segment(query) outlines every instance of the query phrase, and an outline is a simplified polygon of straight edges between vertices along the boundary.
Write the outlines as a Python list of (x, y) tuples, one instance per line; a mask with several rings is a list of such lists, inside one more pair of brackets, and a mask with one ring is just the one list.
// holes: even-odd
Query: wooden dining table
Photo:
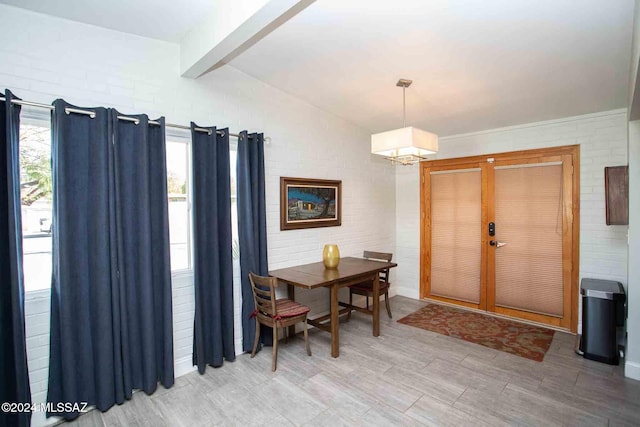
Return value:
[[(380, 300), (379, 273), (384, 270), (398, 266), (394, 263), (369, 260), (352, 257), (340, 258), (339, 266), (334, 269), (326, 268), (322, 262), (318, 262), (270, 271), (269, 274), (287, 285), (288, 298), (295, 300), (295, 287), (307, 289), (314, 289), (322, 287), (329, 288), (330, 292), (330, 314), (313, 319), (308, 319), (308, 323), (331, 334), (331, 355), (339, 358), (339, 316), (352, 308), (347, 304), (338, 301), (338, 293), (340, 288), (363, 282), (372, 281), (373, 285), (373, 317), (372, 334), (376, 337), (380, 335), (380, 323), (379, 314)], [(295, 327), (290, 327), (289, 332), (290, 337), (295, 334)], [(340, 305), (345, 307), (341, 310)]]

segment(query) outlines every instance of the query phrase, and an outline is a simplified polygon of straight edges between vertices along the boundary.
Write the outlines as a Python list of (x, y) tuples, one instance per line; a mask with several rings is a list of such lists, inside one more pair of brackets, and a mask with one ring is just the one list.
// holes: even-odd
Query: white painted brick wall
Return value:
[[(627, 120), (626, 109), (594, 114), (449, 137), (440, 139), (440, 152), (432, 158), (451, 158), (566, 145), (580, 144), (580, 277), (607, 279), (622, 282), (626, 288), (627, 274), (627, 226), (606, 226), (605, 221), (604, 166), (627, 165)], [(419, 255), (420, 251), (419, 230), (419, 174), (417, 166), (396, 169), (396, 248), (398, 262), (404, 267), (398, 270), (397, 287), (398, 294), (419, 298)]]
[[(7, 87), (24, 100), (48, 103), (59, 97), (79, 106), (112, 106), (125, 113), (147, 113), (151, 118), (164, 115), (169, 123), (228, 126), (234, 133), (244, 129), (263, 132), (272, 139), (265, 151), (268, 246), (270, 267), (274, 269), (300, 263), (320, 261), (324, 243), (337, 243), (343, 256), (360, 255), (364, 249), (392, 251), (395, 245), (395, 173), (389, 164), (369, 154), (369, 133), (343, 120), (300, 101), (229, 66), (221, 68), (197, 80), (184, 79), (179, 76), (179, 49), (176, 45), (37, 14), (0, 4), (3, 22), (0, 29), (0, 88)], [(342, 227), (337, 227), (280, 232), (279, 227), (279, 176), (341, 179), (343, 187)], [(49, 294), (45, 292), (27, 295), (27, 329), (28, 353), (34, 402), (43, 402), (46, 396), (47, 366), (49, 338)], [(173, 278), (174, 343), (177, 375), (190, 371), (194, 308), (192, 274), (181, 274)], [(299, 290), (296, 297), (312, 307), (312, 313), (322, 313), (328, 310), (328, 294), (322, 290), (311, 292)], [(34, 415), (33, 426), (42, 425), (45, 417), (41, 413)], [(236, 332), (241, 331), (240, 318), (236, 317)], [(236, 310), (240, 305), (239, 293), (236, 293)], [(239, 335), (236, 340), (237, 349), (241, 349)]]

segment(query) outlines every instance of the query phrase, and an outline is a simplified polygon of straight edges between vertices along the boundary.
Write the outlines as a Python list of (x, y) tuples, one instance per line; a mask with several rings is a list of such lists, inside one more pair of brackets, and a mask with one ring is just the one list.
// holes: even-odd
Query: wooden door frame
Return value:
[[(563, 156), (571, 159), (572, 171), (563, 171), (563, 186), (570, 186), (572, 194), (572, 205), (570, 210), (572, 214), (571, 275), (571, 296), (570, 331), (575, 333), (577, 329), (578, 318), (579, 278), (579, 241), (580, 217), (579, 213), (580, 201), (580, 145), (575, 145), (507, 152), (466, 157), (442, 159), (421, 162), (419, 170), (420, 184), (420, 288), (419, 294), (421, 299), (426, 298), (428, 294), (428, 285), (430, 258), (431, 235), (430, 198), (428, 190), (430, 189), (430, 169), (435, 168), (450, 167), (454, 169), (464, 164), (475, 164), (484, 165), (498, 161), (523, 160), (542, 157)], [(486, 168), (482, 166), (483, 170), (482, 191), (489, 191), (485, 170), (493, 172), (493, 168)], [(486, 253), (486, 231), (482, 236), (482, 253)], [(488, 211), (487, 201), (483, 194), (483, 213)], [(490, 274), (483, 265), (481, 274)], [(483, 215), (483, 227), (486, 227), (487, 218)], [(489, 212), (488, 217), (495, 217), (495, 212)], [(480, 279), (486, 281), (486, 276)], [(569, 174), (571, 179), (569, 183)]]

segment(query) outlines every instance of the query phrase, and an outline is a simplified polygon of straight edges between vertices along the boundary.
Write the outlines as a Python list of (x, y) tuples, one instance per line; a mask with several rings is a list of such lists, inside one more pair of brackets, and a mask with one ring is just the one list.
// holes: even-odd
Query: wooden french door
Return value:
[(579, 150), (577, 146), (563, 147), (423, 162), (421, 166), (421, 298), (428, 298), (546, 324), (574, 331), (577, 327), (579, 170)]

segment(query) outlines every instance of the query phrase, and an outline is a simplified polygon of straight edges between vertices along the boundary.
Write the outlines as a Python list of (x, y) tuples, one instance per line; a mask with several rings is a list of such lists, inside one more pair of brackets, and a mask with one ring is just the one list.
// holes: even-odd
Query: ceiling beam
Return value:
[(218, 6), (211, 14), (200, 21), (181, 41), (181, 76), (191, 78), (196, 78), (227, 63), (314, 2), (316, 0), (221, 0)]

